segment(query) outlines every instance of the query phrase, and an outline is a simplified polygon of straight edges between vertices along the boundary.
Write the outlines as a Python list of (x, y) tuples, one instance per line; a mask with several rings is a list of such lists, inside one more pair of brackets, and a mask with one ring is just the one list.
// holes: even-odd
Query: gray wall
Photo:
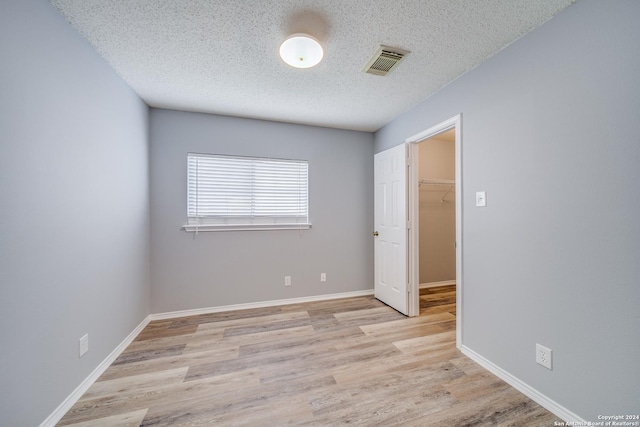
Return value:
[[(375, 152), (394, 146), (409, 136), (462, 112), (464, 288), (463, 344), (580, 416), (595, 421), (598, 415), (638, 414), (640, 398), (640, 261), (640, 119), (640, 24), (640, 1), (582, 0), (375, 133)], [(549, 371), (534, 362), (536, 342), (554, 350), (554, 371)], [(486, 189), (488, 207), (475, 208), (474, 193)]]
[[(373, 285), (372, 199), (373, 195), (373, 134), (367, 133), (202, 114), (151, 109), (151, 178), (152, 312), (161, 312), (281, 299), (371, 289)], [(197, 236), (180, 230), (186, 220), (186, 154), (192, 152), (300, 159), (309, 161), (310, 217), (313, 227), (309, 230), (199, 232)], [(292, 287), (284, 287), (284, 275), (292, 275)], [(320, 283), (321, 272), (327, 273), (327, 282)]]
[[(0, 226), (0, 426), (33, 426), (41, 424), (148, 314), (149, 290), (148, 110), (146, 106), (79, 35), (64, 20), (49, 2), (42, 0), (9, 0), (0, 5)], [(78, 338), (89, 332), (89, 353), (78, 359)]]

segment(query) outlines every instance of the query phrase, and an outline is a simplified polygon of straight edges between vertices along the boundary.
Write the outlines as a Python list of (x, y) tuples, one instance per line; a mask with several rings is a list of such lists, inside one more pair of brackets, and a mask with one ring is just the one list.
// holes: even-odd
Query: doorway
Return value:
[[(419, 287), (421, 291), (426, 288), (434, 288), (455, 285), (455, 132), (454, 128), (417, 143), (419, 152), (417, 163), (419, 179), (418, 187), (419, 233)], [(421, 306), (421, 314), (426, 307)]]
[(423, 306), (428, 311), (428, 306), (425, 301), (439, 298), (455, 302), (456, 328), (456, 344), (459, 349), (462, 343), (462, 295), (463, 289), (462, 266), (462, 195), (461, 116), (458, 115), (407, 139), (410, 160), (408, 179), (408, 208), (409, 212), (408, 255), (409, 289), (410, 287), (409, 315), (417, 316), (421, 314), (421, 292), (427, 296), (422, 298)]

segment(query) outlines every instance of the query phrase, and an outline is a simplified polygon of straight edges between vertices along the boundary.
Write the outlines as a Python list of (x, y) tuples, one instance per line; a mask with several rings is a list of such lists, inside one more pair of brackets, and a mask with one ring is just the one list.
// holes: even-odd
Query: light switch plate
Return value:
[(476, 192), (476, 207), (486, 207), (486, 191), (478, 191), (480, 192)]

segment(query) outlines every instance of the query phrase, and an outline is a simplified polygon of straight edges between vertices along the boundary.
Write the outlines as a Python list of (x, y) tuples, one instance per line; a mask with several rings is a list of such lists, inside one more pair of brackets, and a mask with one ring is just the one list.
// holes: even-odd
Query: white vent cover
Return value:
[(378, 50), (368, 62), (363, 69), (363, 72), (380, 76), (384, 76), (388, 75), (409, 52), (401, 49), (386, 47), (388, 46), (380, 46)]

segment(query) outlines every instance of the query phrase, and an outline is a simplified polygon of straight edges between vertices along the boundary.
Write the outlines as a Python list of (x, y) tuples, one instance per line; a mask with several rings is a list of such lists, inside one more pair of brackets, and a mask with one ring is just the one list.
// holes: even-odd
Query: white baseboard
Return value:
[(432, 282), (419, 284), (419, 289), (422, 289), (436, 287), (452, 285), (456, 285), (456, 280), (448, 280), (446, 281)]
[(142, 330), (146, 327), (150, 320), (148, 315), (93, 371), (44, 421), (40, 425), (40, 427), (54, 427), (89, 388), (133, 341)]
[(374, 292), (373, 288), (368, 290), (347, 292), (314, 296), (259, 302), (238, 304), (232, 305), (183, 310), (177, 311), (153, 314), (149, 316), (151, 321), (158, 320), (163, 320), (182, 317), (238, 310), (242, 310), (277, 306), (328, 300), (372, 295)]
[(570, 422), (576, 425), (587, 425), (586, 421), (577, 415), (519, 379), (496, 365), (482, 356), (467, 347), (463, 345), (461, 348), (461, 352), (474, 361), (531, 399), (552, 413), (566, 422)]

